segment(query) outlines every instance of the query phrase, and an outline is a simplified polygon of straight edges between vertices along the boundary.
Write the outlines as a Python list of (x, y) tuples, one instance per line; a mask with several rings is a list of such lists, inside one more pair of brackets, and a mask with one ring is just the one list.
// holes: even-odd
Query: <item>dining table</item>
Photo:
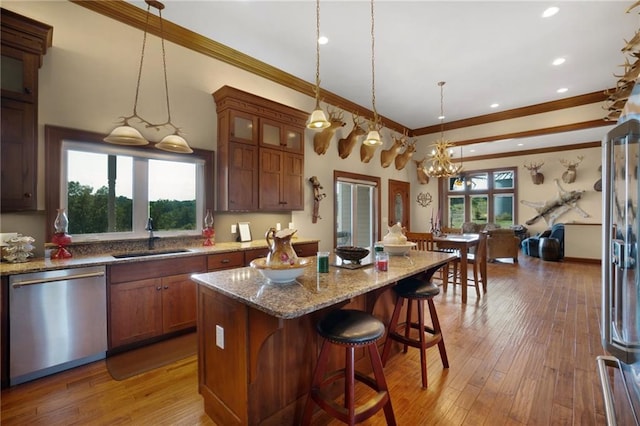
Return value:
[[(460, 234), (452, 233), (447, 234), (433, 235), (433, 241), (436, 243), (439, 250), (446, 249), (454, 250), (459, 252), (460, 260), (460, 272), (462, 287), (462, 303), (467, 303), (468, 273), (468, 255), (472, 248), (477, 248), (480, 241), (480, 235), (476, 233), (464, 233)], [(486, 256), (479, 262), (480, 272), (484, 283), (486, 283), (487, 267)], [(443, 282), (443, 287), (446, 292), (448, 283), (448, 277), (444, 277)]]

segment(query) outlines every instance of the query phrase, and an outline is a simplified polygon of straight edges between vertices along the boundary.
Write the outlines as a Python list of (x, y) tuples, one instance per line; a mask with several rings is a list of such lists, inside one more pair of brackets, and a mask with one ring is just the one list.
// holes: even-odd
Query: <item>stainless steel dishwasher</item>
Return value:
[(96, 266), (14, 275), (10, 276), (9, 305), (9, 380), (11, 386), (100, 359), (104, 358), (107, 350), (106, 291), (105, 266)]

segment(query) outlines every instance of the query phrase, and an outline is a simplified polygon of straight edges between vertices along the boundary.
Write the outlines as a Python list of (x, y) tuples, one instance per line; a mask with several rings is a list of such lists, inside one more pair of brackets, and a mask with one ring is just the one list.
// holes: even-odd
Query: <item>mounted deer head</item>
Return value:
[(391, 147), (387, 149), (381, 151), (380, 159), (382, 168), (387, 168), (394, 160), (402, 148), (405, 144), (405, 137), (403, 136), (399, 138), (392, 136), (393, 141)]
[(426, 165), (427, 157), (422, 158), (424, 159), (418, 160), (413, 160), (416, 164), (417, 170), (417, 179), (420, 184), (427, 184), (429, 181), (429, 177), (426, 172)]
[(416, 150), (415, 144), (418, 141), (414, 140), (413, 142), (405, 143), (406, 148), (402, 153), (397, 155), (395, 159), (395, 168), (398, 170), (402, 170), (406, 165), (408, 161), (412, 156)]
[[(361, 162), (368, 163), (373, 157), (376, 151), (377, 145), (369, 145), (364, 143), (363, 140), (360, 147), (360, 154)], [(381, 130), (383, 126), (379, 122), (376, 126), (370, 122), (369, 126), (369, 130), (375, 128), (379, 132), (382, 138)]]
[(538, 185), (544, 183), (544, 175), (538, 171), (544, 165), (544, 161), (540, 163), (530, 163), (528, 166), (525, 162), (524, 166), (530, 173), (533, 184)]
[(584, 158), (584, 156), (578, 156), (578, 161), (574, 162), (575, 161), (568, 161), (564, 159), (559, 160), (562, 165), (567, 169), (562, 175), (563, 182), (568, 183), (572, 183), (576, 180), (577, 174), (576, 168), (581, 162)]
[(351, 153), (357, 141), (358, 137), (366, 135), (367, 131), (363, 126), (365, 120), (361, 120), (358, 114), (352, 113), (353, 127), (349, 134), (345, 138), (339, 139), (338, 144), (338, 150), (340, 158), (344, 159), (348, 157)]
[(327, 152), (330, 142), (334, 135), (337, 129), (346, 125), (346, 123), (342, 121), (343, 117), (343, 111), (333, 110), (329, 107), (328, 109), (330, 126), (315, 134), (314, 137), (314, 151), (319, 155), (323, 155)]

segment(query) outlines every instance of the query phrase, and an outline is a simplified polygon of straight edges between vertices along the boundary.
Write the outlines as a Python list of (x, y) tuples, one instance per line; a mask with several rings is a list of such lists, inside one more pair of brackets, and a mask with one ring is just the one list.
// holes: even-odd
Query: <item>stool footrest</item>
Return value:
[[(311, 397), (315, 403), (331, 416), (349, 424), (349, 413), (348, 409), (338, 403), (334, 400), (325, 396), (317, 390), (311, 390)], [(388, 391), (382, 391), (371, 397), (367, 402), (355, 408), (355, 419), (366, 419), (370, 417), (376, 412), (380, 410), (389, 400), (389, 395)]]

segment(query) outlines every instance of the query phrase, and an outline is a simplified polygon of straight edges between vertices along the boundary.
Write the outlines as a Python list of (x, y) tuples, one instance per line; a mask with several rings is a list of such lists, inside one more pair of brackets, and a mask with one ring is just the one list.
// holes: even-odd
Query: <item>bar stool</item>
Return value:
[[(384, 324), (372, 315), (362, 311), (343, 309), (338, 309), (331, 312), (318, 322), (316, 327), (318, 334), (324, 338), (317, 364), (315, 369), (302, 420), (303, 425), (310, 424), (313, 411), (313, 402), (333, 417), (351, 425), (365, 420), (383, 408), (388, 425), (396, 425), (395, 419), (387, 386), (383, 371), (383, 367), (376, 343), (384, 334), (385, 330)], [(355, 348), (367, 346), (375, 380), (370, 377), (355, 370)], [(338, 345), (344, 347), (346, 351), (345, 368), (326, 373), (332, 345)], [(333, 399), (322, 393), (322, 388), (340, 379), (345, 380), (344, 407), (337, 403)], [(355, 402), (355, 383), (356, 379), (378, 392), (372, 398), (356, 407)]]
[[(403, 352), (407, 353), (407, 347), (412, 346), (420, 349), (420, 356), (422, 379), (422, 387), (427, 389), (426, 349), (433, 346), (438, 345), (443, 368), (449, 368), (448, 360), (439, 322), (433, 299), (440, 292), (439, 287), (431, 282), (431, 277), (440, 266), (426, 271), (423, 275), (416, 277), (411, 277), (400, 281), (393, 289), (397, 296), (397, 301), (393, 313), (383, 351), (382, 357), (383, 367), (386, 363), (390, 352), (391, 345), (394, 340), (403, 344)], [(432, 323), (432, 328), (424, 324), (424, 300), (427, 301)], [(407, 314), (405, 323), (398, 324), (399, 316), (405, 299), (408, 300)], [(412, 305), (415, 300), (417, 305), (418, 315), (418, 322), (411, 322), (412, 310)], [(418, 338), (411, 338), (411, 329), (418, 329)], [(430, 335), (428, 339), (426, 335)]]

